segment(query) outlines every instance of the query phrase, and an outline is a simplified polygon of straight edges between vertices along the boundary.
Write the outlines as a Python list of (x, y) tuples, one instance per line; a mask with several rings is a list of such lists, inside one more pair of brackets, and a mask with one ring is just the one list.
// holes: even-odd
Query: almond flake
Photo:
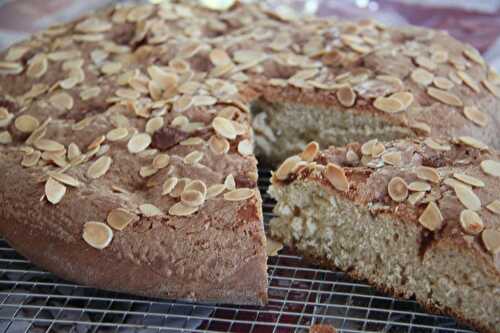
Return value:
[(205, 200), (205, 196), (200, 192), (195, 190), (187, 190), (185, 189), (181, 195), (181, 202), (187, 206), (196, 207), (197, 207), (203, 204)]
[(69, 110), (73, 109), (74, 101), (71, 95), (65, 92), (61, 92), (53, 95), (49, 98), (49, 101), (52, 106), (57, 109), (61, 111)]
[(467, 208), (474, 211), (477, 211), (481, 209), (481, 202), (479, 198), (473, 191), (470, 187), (466, 186), (455, 186), (454, 189), (457, 196), (457, 197), (462, 204)]
[(463, 51), (463, 52), (466, 57), (476, 63), (482, 66), (484, 63), (484, 61), (480, 54), (476, 49), (468, 48)]
[(396, 166), (401, 166), (402, 156), (401, 152), (387, 152), (382, 155), (382, 159), (386, 164)]
[(230, 190), (234, 190), (236, 187), (236, 185), (234, 177), (232, 174), (229, 174), (225, 179), (224, 184), (226, 189)]
[(29, 47), (19, 46), (15, 47), (11, 47), (7, 52), (5, 59), (8, 62), (14, 62), (20, 60), (30, 49)]
[(488, 147), (485, 143), (481, 142), (481, 141), (469, 136), (462, 136), (458, 138), (459, 142), (460, 142), (466, 145), (477, 149), (484, 150), (488, 149)]
[(48, 60), (46, 56), (42, 54), (39, 54), (32, 58), (29, 63), (28, 68), (26, 72), (27, 76), (31, 78), (39, 78), (43, 76), (47, 71), (48, 67)]
[(24, 167), (32, 167), (36, 166), (40, 159), (41, 155), (42, 154), (38, 151), (34, 151), (33, 153), (29, 154), (25, 154), (22, 159), (21, 164)]
[(420, 131), (426, 134), (427, 135), (431, 134), (431, 127), (427, 124), (423, 122), (413, 122), (408, 125), (413, 129), (415, 129)]
[(374, 147), (378, 142), (378, 140), (376, 139), (371, 139), (363, 144), (361, 147), (361, 152), (363, 155), (370, 156), (372, 155), (372, 152)]
[(175, 216), (180, 216), (182, 217), (191, 215), (196, 212), (199, 208), (198, 206), (190, 206), (186, 205), (182, 202), (179, 202), (170, 207), (170, 208), (168, 212), (170, 215)]
[(159, 171), (158, 169), (148, 165), (149, 166), (142, 166), (139, 171), (139, 175), (143, 178), (146, 178), (151, 176), (155, 174)]
[(277, 256), (279, 251), (283, 248), (283, 244), (279, 242), (273, 240), (269, 238), (267, 238), (266, 241), (266, 253), (268, 256), (269, 257), (273, 256)]
[(237, 134), (234, 126), (232, 121), (222, 117), (216, 116), (212, 122), (212, 126), (217, 134), (223, 137), (230, 139), (235, 139)]
[(224, 200), (229, 201), (240, 201), (247, 200), (255, 196), (255, 191), (254, 189), (246, 188), (238, 188), (225, 193), (224, 196)]
[(424, 144), (425, 144), (430, 148), (437, 151), (449, 151), (451, 150), (451, 146), (447, 144), (443, 144), (439, 143), (433, 139), (431, 138), (427, 138), (424, 140)]
[(24, 68), (22, 64), (15, 62), (8, 62), (0, 61), (0, 75), (13, 75), (20, 74), (23, 70)]
[(215, 49), (210, 52), (209, 57), (213, 65), (218, 66), (226, 65), (233, 62), (225, 50), (221, 49)]
[(467, 119), (471, 121), (475, 124), (481, 127), (485, 127), (488, 123), (489, 122), (489, 118), (487, 114), (478, 110), (477, 107), (473, 106), (467, 106), (465, 107), (464, 108), (464, 114)]
[(279, 180), (283, 180), (287, 179), (290, 174), (295, 171), (302, 161), (302, 160), (299, 156), (295, 155), (286, 159), (280, 166), (276, 171), (274, 174), (277, 179)]
[(459, 107), (463, 106), (463, 102), (455, 95), (447, 91), (431, 87), (427, 87), (427, 94), (437, 100), (445, 104), (452, 106)]
[(418, 181), (413, 181), (415, 182), (411, 182), (408, 186), (409, 191), (422, 192), (430, 191), (431, 189), (431, 185), (426, 182)]
[(485, 185), (485, 183), (481, 180), (471, 176), (461, 173), (456, 173), (456, 171), (453, 175), (455, 178), (461, 181), (466, 184), (477, 187), (484, 187)]
[(176, 177), (171, 177), (166, 179), (162, 186), (162, 195), (166, 195), (171, 193), (174, 188), (176, 187), (178, 180), (178, 178)]
[(128, 151), (133, 154), (136, 154), (141, 152), (147, 149), (151, 143), (153, 141), (152, 140), (151, 136), (147, 133), (140, 133), (132, 136), (127, 145)]
[(419, 66), (431, 71), (433, 71), (437, 68), (437, 64), (433, 62), (430, 58), (423, 56), (418, 56), (415, 60), (415, 61)]
[(443, 77), (435, 77), (433, 81), (434, 85), (438, 88), (444, 90), (450, 90), (452, 87), (453, 89), (454, 84), (453, 82)]
[(223, 184), (216, 184), (209, 187), (208, 186), (206, 198), (209, 199), (214, 198), (221, 194), (225, 189), (226, 191), (226, 186)]
[(142, 215), (149, 217), (159, 216), (163, 215), (163, 212), (157, 207), (155, 205), (146, 203), (139, 206), (139, 209)]
[(174, 102), (173, 107), (173, 111), (176, 112), (182, 112), (188, 109), (192, 106), (193, 102), (193, 100), (192, 96), (185, 94)]
[(431, 231), (435, 231), (440, 229), (443, 221), (443, 217), (439, 208), (435, 202), (431, 201), (427, 206), (420, 216), (418, 221), (427, 229)]
[(137, 215), (123, 208), (118, 208), (111, 210), (107, 217), (107, 222), (113, 229), (121, 231), (125, 229), (130, 223), (137, 221), (140, 219)]
[(489, 204), (485, 207), (489, 210), (494, 213), (498, 215), (500, 215), (500, 200), (494, 200)]
[(202, 160), (204, 154), (202, 152), (198, 151), (192, 151), (192, 152), (188, 154), (184, 157), (183, 162), (189, 165), (192, 165), (196, 164)]
[(178, 179), (174, 187), (170, 192), (170, 196), (175, 198), (180, 197), (180, 196), (184, 190), (185, 187), (189, 184), (190, 180), (189, 178), (180, 178), (182, 179)]
[(477, 93), (480, 91), (480, 88), (478, 83), (471, 77), (465, 72), (461, 71), (457, 71), (457, 76), (462, 79), (463, 82), (470, 88)]
[(319, 144), (314, 141), (309, 143), (299, 156), (303, 161), (310, 162), (314, 160), (319, 152)]
[(129, 133), (127, 128), (120, 127), (122, 128), (116, 128), (111, 130), (106, 134), (106, 138), (107, 140), (112, 142), (119, 141), (125, 139), (128, 135)]
[(389, 195), (393, 201), (398, 202), (400, 202), (405, 201), (408, 195), (408, 186), (404, 180), (405, 179), (403, 179), (399, 177), (393, 177), (388, 184), (388, 191)]
[(418, 166), (415, 170), (417, 177), (418, 178), (422, 180), (426, 180), (430, 181), (434, 183), (439, 183), (441, 178), (438, 172), (435, 168), (422, 166)]
[(339, 88), (336, 93), (337, 99), (338, 99), (340, 104), (345, 107), (352, 107), (355, 103), (356, 98), (356, 94), (353, 89), (349, 86), (344, 86), (340, 88)]
[(409, 203), (414, 206), (419, 202), (425, 197), (425, 192), (415, 192), (409, 195), (407, 200), (408, 202)]
[(411, 74), (411, 78), (415, 83), (420, 84), (426, 86), (432, 83), (434, 78), (433, 74), (426, 70), (421, 68), (416, 68), (418, 69), (413, 70)]
[(170, 157), (168, 154), (162, 153), (160, 154), (159, 154), (153, 159), (152, 166), (157, 169), (162, 169), (168, 166), (168, 165), (170, 161)]
[(491, 253), (495, 255), (497, 255), (500, 251), (500, 231), (494, 229), (488, 228), (483, 230), (482, 235), (482, 240), (487, 250)]
[(468, 209), (464, 209), (460, 214), (460, 223), (464, 231), (469, 234), (476, 235), (480, 233), (484, 228), (484, 224), (482, 220), (478, 214), (474, 211)]
[(191, 137), (187, 139), (180, 142), (179, 143), (180, 145), (187, 146), (191, 146), (200, 145), (204, 143), (204, 140), (200, 137)]
[(18, 117), (17, 117), (14, 123), (16, 129), (24, 133), (29, 133), (33, 132), (36, 128), (38, 128), (40, 123), (39, 122), (35, 117), (28, 115), (22, 115)]
[(247, 139), (240, 141), (238, 145), (238, 151), (241, 155), (246, 156), (252, 155), (253, 153), (253, 144)]
[(199, 180), (194, 180), (190, 182), (185, 186), (184, 191), (190, 191), (192, 190), (197, 191), (201, 193), (203, 197), (205, 197), (207, 193), (207, 189), (206, 185), (203, 181)]
[(89, 33), (94, 33), (103, 32), (108, 30), (112, 28), (112, 24), (106, 21), (104, 21), (94, 17), (90, 17), (82, 21), (75, 26), (75, 30), (80, 32)]
[(72, 76), (60, 81), (59, 80), (59, 85), (61, 88), (66, 90), (74, 88), (79, 82), (80, 82), (78, 77), (74, 76)]
[(404, 110), (404, 106), (402, 102), (400, 100), (393, 98), (381, 97), (377, 97), (374, 102), (373, 105), (375, 108), (381, 111), (389, 113), (394, 113), (399, 112)]
[(484, 79), (481, 81), (488, 91), (495, 96), (495, 97), (500, 98), (500, 86), (497, 85), (486, 79)]
[(68, 159), (69, 161), (73, 161), (78, 158), (82, 155), (80, 150), (78, 146), (74, 143), (70, 143), (70, 144), (68, 147), (68, 153), (67, 151)]
[(150, 134), (154, 134), (155, 132), (163, 127), (164, 123), (164, 119), (161, 117), (154, 117), (150, 119), (147, 121), (145, 128), (146, 133)]
[(211, 106), (216, 104), (217, 102), (217, 98), (211, 96), (205, 95), (197, 95), (199, 96), (194, 96), (192, 99), (192, 104), (195, 106)]
[(34, 142), (34, 146), (38, 149), (44, 151), (53, 152), (64, 151), (65, 147), (61, 144), (55, 141), (48, 139), (43, 139), (43, 138)]
[(78, 187), (81, 185), (80, 181), (73, 177), (67, 174), (55, 172), (51, 172), (53, 173), (49, 173), (49, 176), (54, 179), (65, 185), (67, 185), (73, 187)]
[(414, 97), (410, 92), (397, 92), (393, 94), (389, 97), (398, 100), (403, 105), (403, 109), (406, 109), (413, 103)]
[(91, 165), (88, 169), (86, 174), (88, 178), (92, 179), (96, 179), (106, 174), (110, 167), (112, 163), (112, 158), (108, 156), (101, 156), (101, 157), (91, 164)]
[(46, 183), (45, 184), (45, 195), (48, 201), (54, 205), (59, 203), (62, 199), (66, 192), (66, 187), (57, 181), (52, 178), (49, 177)]
[(107, 247), (111, 242), (113, 238), (113, 232), (111, 228), (104, 223), (91, 221), (84, 224), (82, 237), (86, 243), (95, 248), (101, 250)]
[(485, 160), (481, 162), (480, 166), (483, 171), (484, 172), (488, 175), (494, 176), (496, 177), (500, 177), (500, 163), (499, 161), (489, 160)]
[(371, 156), (375, 158), (380, 156), (384, 153), (385, 149), (385, 145), (382, 143), (378, 142), (374, 144), (371, 150)]
[(87, 149), (90, 150), (97, 148), (99, 148), (101, 145), (106, 139), (107, 138), (103, 135), (101, 135), (96, 138), (88, 145)]
[(337, 165), (332, 163), (328, 163), (325, 169), (325, 176), (328, 180), (333, 186), (336, 189), (344, 192), (349, 190), (349, 183), (344, 170), (343, 168)]
[(168, 72), (164, 70), (160, 67), (152, 65), (148, 67), (147, 71), (153, 81), (160, 87), (164, 90), (168, 90), (173, 88), (177, 86), (178, 82), (178, 75), (175, 73)]

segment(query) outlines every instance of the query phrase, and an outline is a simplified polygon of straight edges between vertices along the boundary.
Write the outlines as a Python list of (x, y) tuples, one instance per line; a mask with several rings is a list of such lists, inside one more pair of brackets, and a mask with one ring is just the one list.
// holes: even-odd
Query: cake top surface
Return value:
[[(186, 2), (155, 5), (117, 6), (41, 32), (0, 54), (0, 169), (15, 169), (40, 192), (41, 204), (51, 203), (55, 209), (68, 196), (89, 192), (105, 193), (123, 208), (107, 213), (108, 224), (118, 231), (142, 216), (167, 218), (174, 224), (203, 211), (205, 202), (210, 199), (241, 204), (256, 197), (256, 161), (252, 154), (253, 139), (249, 121), (249, 102), (270, 91), (287, 98), (360, 112), (372, 112), (394, 123), (409, 127), (417, 134), (436, 136), (454, 134), (476, 136), (492, 146), (497, 146), (499, 79), (474, 49), (458, 42), (443, 32), (411, 27), (393, 29), (372, 21), (346, 22), (333, 19), (301, 18), (289, 14), (272, 12), (259, 5), (236, 4), (226, 11), (215, 11)], [(109, 245), (111, 229), (103, 223), (89, 224), (87, 242), (96, 248)]]
[(460, 246), (474, 247), (492, 260), (500, 272), (500, 186), (498, 182), (500, 178), (500, 154), (473, 138), (465, 136), (449, 140), (428, 138), (424, 139), (402, 140), (383, 143), (374, 139), (362, 144), (354, 143), (341, 148), (331, 147), (321, 152), (316, 142), (310, 143), (303, 153), (288, 158), (273, 175), (272, 182), (276, 187), (298, 180), (317, 180), (331, 190), (336, 192), (363, 206), (367, 206), (373, 215), (386, 214), (400, 219), (406, 223), (416, 223), (423, 230), (438, 239), (458, 242)]

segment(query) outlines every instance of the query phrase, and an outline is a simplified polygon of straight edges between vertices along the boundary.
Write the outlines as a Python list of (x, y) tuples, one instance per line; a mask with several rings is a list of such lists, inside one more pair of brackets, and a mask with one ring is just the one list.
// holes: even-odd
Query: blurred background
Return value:
[[(471, 44), (480, 50), (492, 66), (500, 72), (500, 0), (253, 0), (264, 1), (274, 7), (290, 7), (299, 12), (324, 16), (335, 16), (356, 19), (367, 17), (374, 18), (390, 25), (412, 24), (447, 30), (454, 36), (461, 40)], [(18, 40), (24, 38), (31, 33), (54, 23), (69, 20), (93, 9), (115, 2), (127, 2), (121, 0), (0, 0), (0, 50)], [(231, 0), (201, 0), (199, 1), (217, 5)], [(160, 2), (169, 0), (148, 0), (152, 2)]]

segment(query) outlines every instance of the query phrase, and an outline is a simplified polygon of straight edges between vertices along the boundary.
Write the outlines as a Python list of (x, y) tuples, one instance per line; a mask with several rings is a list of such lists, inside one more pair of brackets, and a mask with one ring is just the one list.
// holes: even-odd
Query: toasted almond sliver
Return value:
[(192, 106), (193, 102), (193, 100), (192, 96), (185, 94), (174, 102), (173, 107), (174, 112), (182, 112), (188, 109)]
[(154, 117), (150, 119), (147, 121), (145, 128), (146, 133), (152, 134), (163, 127), (164, 123), (164, 119), (161, 117)]
[(170, 161), (170, 157), (168, 154), (162, 153), (160, 154), (159, 154), (153, 159), (152, 166), (157, 169), (162, 169), (168, 166), (168, 165)]
[(61, 201), (64, 196), (66, 192), (66, 187), (57, 181), (50, 177), (49, 177), (46, 183), (45, 184), (45, 197), (46, 195), (48, 201), (53, 204), (57, 204)]
[(215, 49), (210, 52), (209, 57), (212, 63), (216, 66), (225, 65), (232, 62), (232, 60), (224, 49)]
[(328, 163), (325, 169), (325, 175), (328, 180), (333, 186), (336, 189), (344, 192), (349, 190), (349, 183), (344, 170), (343, 168), (337, 165), (332, 163)]
[(203, 95), (193, 96), (192, 102), (194, 106), (211, 106), (217, 103), (217, 98), (213, 97), (214, 96)]
[(356, 94), (353, 89), (349, 86), (342, 86), (342, 87), (338, 89), (336, 93), (337, 99), (338, 99), (340, 104), (345, 107), (351, 107), (355, 104), (356, 98)]
[(180, 196), (184, 190), (184, 188), (192, 181), (188, 178), (180, 178), (182, 179), (178, 179), (174, 187), (170, 192), (170, 196), (176, 198), (180, 197)]
[(147, 216), (145, 217), (161, 216), (164, 214), (163, 213), (159, 208), (152, 204), (147, 203), (139, 206), (139, 209), (142, 215)]
[(428, 135), (431, 134), (431, 127), (427, 124), (423, 122), (413, 122), (408, 125), (413, 129), (417, 129), (415, 130), (421, 131)]
[(206, 194), (207, 199), (210, 199), (216, 197), (221, 194), (225, 189), (226, 191), (226, 186), (223, 184), (215, 184), (207, 188), (207, 196)]
[(298, 164), (302, 161), (300, 157), (296, 155), (293, 155), (285, 160), (280, 166), (274, 174), (278, 180), (284, 180), (294, 171)]
[(44, 151), (53, 152), (64, 151), (65, 149), (63, 145), (55, 141), (48, 139), (40, 139), (34, 142), (34, 146), (38, 149)]
[(252, 155), (253, 153), (253, 146), (250, 140), (246, 139), (241, 141), (240, 141), (238, 145), (238, 151), (241, 155), (246, 156)]
[(183, 162), (186, 164), (190, 165), (194, 165), (198, 163), (202, 160), (204, 155), (202, 152), (198, 151), (192, 151), (184, 157)]
[(433, 62), (430, 58), (423, 56), (417, 56), (419, 57), (415, 58), (415, 61), (419, 66), (431, 71), (433, 71), (437, 68), (437, 64)]
[(467, 208), (474, 211), (477, 211), (481, 209), (481, 203), (480, 199), (473, 191), (470, 187), (466, 186), (455, 186), (454, 189), (457, 196), (457, 197), (462, 204)]
[(381, 97), (377, 97), (379, 98), (376, 98), (373, 105), (376, 109), (389, 113), (394, 113), (399, 112), (404, 110), (404, 106), (402, 102), (400, 100), (393, 98)]
[(210, 149), (217, 155), (219, 155), (224, 154), (228, 152), (230, 148), (230, 145), (228, 141), (224, 138), (219, 137), (215, 135), (211, 136), (208, 142)]
[(486, 79), (485, 79), (481, 81), (483, 84), (491, 94), (493, 94), (495, 97), (500, 98), (500, 86), (493, 83)]
[(408, 186), (409, 191), (422, 192), (430, 191), (431, 189), (431, 185), (426, 182), (418, 181), (413, 181), (415, 182), (411, 182)]
[(106, 134), (106, 138), (107, 140), (112, 142), (119, 141), (125, 139), (128, 135), (129, 133), (127, 128), (119, 127), (121, 128), (116, 128), (111, 130)]
[(434, 78), (434, 75), (428, 71), (422, 68), (418, 68), (411, 72), (411, 79), (416, 83), (426, 86), (432, 83)]
[(101, 250), (107, 247), (111, 242), (113, 238), (113, 232), (111, 228), (104, 223), (91, 221), (84, 224), (82, 237), (86, 243), (95, 248)]
[(467, 119), (471, 121), (475, 124), (481, 127), (486, 127), (489, 121), (489, 118), (487, 114), (478, 110), (477, 107), (473, 106), (468, 106), (464, 107), (464, 114)]
[(418, 178), (422, 180), (426, 180), (430, 181), (434, 183), (439, 183), (441, 178), (438, 172), (435, 168), (422, 166), (418, 166), (415, 171)]
[(279, 251), (283, 248), (283, 244), (272, 239), (268, 238), (266, 240), (266, 252), (268, 256), (268, 257), (273, 256), (277, 256)]
[(51, 96), (49, 99), (50, 104), (55, 108), (61, 111), (67, 110), (71, 110), (73, 108), (74, 102), (73, 97), (69, 94), (66, 92), (60, 92)]
[(87, 171), (87, 177), (91, 179), (96, 179), (106, 174), (106, 173), (109, 169), (112, 163), (112, 158), (108, 156), (102, 156), (94, 162), (89, 168)]
[(49, 173), (49, 176), (54, 179), (65, 185), (67, 185), (73, 187), (78, 187), (81, 185), (80, 181), (73, 177), (67, 174), (62, 173), (52, 172), (53, 173)]
[(46, 56), (44, 55), (38, 55), (33, 58), (32, 59), (28, 66), (28, 68), (26, 72), (27, 76), (31, 78), (39, 78), (43, 76), (47, 71), (48, 67), (48, 60)]
[(485, 183), (481, 180), (477, 178), (467, 175), (463, 173), (459, 173), (455, 172), (453, 175), (455, 178), (461, 181), (466, 184), (477, 187), (484, 187), (485, 185)]
[(435, 202), (431, 201), (422, 213), (419, 218), (419, 222), (427, 229), (433, 231), (440, 229), (443, 221), (443, 217), (439, 208)]
[(487, 250), (491, 253), (495, 255), (499, 253), (500, 249), (500, 231), (494, 229), (488, 228), (483, 230), (482, 235), (481, 233), (482, 240)]
[(205, 183), (201, 180), (194, 180), (190, 182), (185, 186), (184, 191), (193, 191), (191, 190), (197, 191), (201, 193), (203, 197), (205, 197), (207, 193), (207, 188)]
[(121, 231), (123, 230), (131, 223), (139, 220), (139, 216), (123, 208), (117, 208), (112, 210), (111, 210), (107, 217), (107, 222), (113, 229)]
[(484, 224), (482, 220), (478, 214), (474, 211), (468, 209), (464, 209), (460, 214), (460, 223), (464, 231), (469, 234), (476, 235), (480, 233), (484, 228)]
[(36, 166), (40, 159), (41, 155), (42, 154), (38, 151), (34, 151), (33, 153), (29, 154), (25, 154), (22, 159), (21, 164), (24, 167), (32, 167)]
[(485, 160), (480, 163), (481, 170), (488, 175), (498, 177), (500, 177), (500, 163), (499, 161), (489, 160)]
[(476, 49), (468, 48), (463, 51), (463, 54), (469, 59), (482, 66), (484, 63), (484, 61), (480, 54)]
[(454, 84), (452, 81), (444, 77), (435, 77), (433, 81), (434, 85), (438, 88), (444, 90), (450, 90), (452, 87), (453, 89)]
[(247, 200), (251, 198), (255, 195), (255, 191), (254, 189), (246, 188), (238, 188), (225, 193), (224, 196), (224, 200), (229, 201), (240, 201)]
[(160, 170), (152, 166), (148, 165), (146, 166), (142, 166), (140, 169), (139, 173), (141, 177), (146, 178), (151, 176), (155, 174)]
[(236, 130), (232, 122), (232, 121), (229, 120), (225, 118), (219, 116), (214, 118), (212, 125), (217, 134), (228, 139), (235, 139), (237, 134), (236, 135)]
[(199, 208), (198, 206), (190, 206), (186, 205), (182, 202), (179, 202), (170, 207), (170, 208), (168, 213), (173, 216), (180, 216), (182, 217), (191, 215), (196, 212)]
[(299, 156), (303, 160), (309, 162), (313, 161), (316, 157), (319, 152), (319, 145), (316, 141), (311, 141), (306, 147)]
[(494, 213), (498, 215), (500, 215), (500, 199), (499, 201), (498, 199), (493, 201), (485, 207), (487, 208), (487, 209)]
[(401, 166), (402, 156), (401, 152), (387, 152), (382, 155), (382, 159), (386, 164), (396, 166)]
[(151, 143), (152, 141), (150, 134), (146, 133), (140, 133), (133, 136), (132, 136), (127, 145), (128, 151), (133, 154), (139, 153), (147, 149)]
[(378, 142), (374, 144), (371, 150), (371, 156), (375, 158), (380, 156), (384, 153), (385, 149), (385, 145), (382, 143)]
[(378, 140), (376, 139), (371, 139), (363, 144), (361, 147), (361, 153), (364, 155), (371, 156), (374, 146), (377, 144)]
[(230, 190), (234, 190), (236, 187), (236, 185), (234, 177), (232, 174), (229, 174), (225, 179), (224, 184), (226, 188), (226, 189)]
[(406, 182), (400, 177), (393, 177), (388, 184), (388, 191), (389, 195), (393, 201), (398, 202), (403, 202), (401, 201), (407, 200), (406, 199), (408, 195), (408, 186)]
[(463, 106), (463, 102), (455, 95), (447, 91), (431, 87), (427, 88), (427, 94), (437, 100), (445, 104), (452, 106), (459, 107)]
[(488, 149), (488, 146), (484, 143), (479, 140), (469, 136), (460, 136), (458, 139), (458, 141), (468, 146), (478, 149), (484, 150)]
[(414, 99), (414, 95), (409, 92), (397, 92), (393, 94), (389, 97), (395, 99), (401, 102), (403, 106), (403, 109), (406, 109), (413, 103)]
[(477, 82), (470, 76), (465, 72), (463, 71), (457, 71), (457, 76), (470, 88), (477, 93), (481, 90), (480, 89), (478, 82)]
[(409, 203), (414, 206), (421, 200), (425, 197), (425, 192), (414, 192), (409, 195), (407, 200), (408, 202)]
[(22, 115), (18, 117), (17, 117), (14, 123), (16, 129), (24, 133), (30, 133), (32, 132), (39, 127), (40, 124), (37, 118), (34, 117), (29, 115)]
[(181, 195), (181, 199), (182, 203), (188, 206), (195, 207), (197, 207), (203, 204), (205, 200), (205, 196), (200, 192), (195, 190), (187, 190), (185, 189)]
[(451, 150), (451, 146), (447, 144), (440, 143), (436, 141), (432, 138), (427, 138), (424, 140), (424, 144), (425, 144), (430, 148), (437, 151), (447, 151)]

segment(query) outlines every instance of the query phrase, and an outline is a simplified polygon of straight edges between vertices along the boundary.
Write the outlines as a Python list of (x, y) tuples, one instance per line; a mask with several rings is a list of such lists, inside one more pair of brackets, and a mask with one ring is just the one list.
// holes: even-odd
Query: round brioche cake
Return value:
[(265, 304), (267, 300), (266, 241), (262, 219), (261, 199), (257, 187), (257, 157), (273, 165), (302, 150), (311, 139), (325, 147), (357, 141), (452, 137), (499, 149), (497, 133), (500, 126), (500, 78), (471, 46), (462, 44), (444, 32), (414, 27), (391, 28), (370, 20), (354, 22), (306, 17), (270, 10), (262, 5), (235, 3), (222, 10), (200, 6), (195, 1), (176, 1), (153, 5), (118, 5), (40, 32), (0, 53), (0, 232), (13, 247), (36, 264), (64, 278), (100, 288), (150, 296), (234, 303)]

